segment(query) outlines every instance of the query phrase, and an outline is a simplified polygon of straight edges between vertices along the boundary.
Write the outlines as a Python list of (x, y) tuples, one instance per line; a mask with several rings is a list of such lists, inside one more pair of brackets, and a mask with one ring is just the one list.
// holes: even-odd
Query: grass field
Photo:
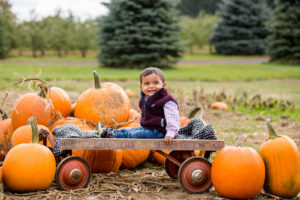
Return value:
[[(168, 88), (175, 90), (181, 90), (185, 95), (191, 96), (194, 89), (204, 88), (207, 93), (211, 93), (225, 90), (224, 91), (229, 95), (241, 96), (244, 91), (250, 95), (261, 94), (263, 98), (267, 98), (271, 97), (280, 100), (289, 100), (295, 102), (296, 108), (292, 115), (295, 120), (300, 121), (300, 117), (298, 113), (300, 102), (300, 67), (298, 66), (272, 64), (268, 63), (258, 63), (256, 64), (225, 64), (219, 65), (178, 65), (170, 69), (164, 70), (166, 79), (168, 83)], [(138, 79), (141, 69), (115, 69), (93, 66), (60, 66), (58, 61), (58, 65), (46, 65), (44, 66), (26, 65), (0, 64), (0, 86), (2, 91), (9, 89), (19, 91), (26, 90), (29, 88), (10, 87), (15, 83), (25, 78), (37, 77), (44, 80), (49, 81), (52, 85), (56, 85), (65, 89), (69, 92), (76, 92), (80, 93), (93, 84), (92, 71), (98, 71), (101, 81), (112, 81), (117, 82), (124, 87), (139, 93), (139, 84)], [(29, 59), (28, 57), (23, 61), (37, 61), (34, 59)], [(247, 112), (246, 109), (240, 108), (241, 111)], [(71, 58), (72, 61), (83, 61)], [(46, 58), (51, 61), (51, 56)], [(198, 55), (199, 58), (204, 55)], [(253, 113), (252, 109), (249, 113)], [(210, 57), (210, 55), (206, 56), (203, 57)]]

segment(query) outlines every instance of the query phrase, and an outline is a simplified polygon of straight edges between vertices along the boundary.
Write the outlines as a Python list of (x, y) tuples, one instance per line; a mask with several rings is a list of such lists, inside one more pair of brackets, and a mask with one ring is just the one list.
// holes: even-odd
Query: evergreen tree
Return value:
[(100, 19), (100, 29), (99, 33), (100, 43), (99, 47), (101, 52), (98, 56), (99, 60), (103, 65), (111, 67), (135, 67), (144, 68), (148, 66), (167, 66), (177, 61), (180, 56), (180, 54), (183, 50), (183, 46), (179, 36), (180, 29), (176, 17), (175, 6), (172, 1), (166, 0), (112, 0), (111, 3), (105, 4), (110, 11), (107, 17), (105, 16)]
[(272, 61), (277, 61), (287, 63), (296, 64), (300, 64), (300, 0), (275, 0), (275, 7), (273, 15), (268, 24), (268, 28), (270, 33), (267, 39), (268, 49), (267, 47), (267, 52), (270, 57)]
[(261, 0), (224, 0), (219, 9), (218, 14), (221, 19), (214, 28), (213, 33), (211, 37), (211, 43), (215, 46), (216, 54), (235, 55), (255, 55), (264, 54), (265, 44), (264, 40), (267, 34), (267, 31), (264, 24), (268, 17), (266, 10), (264, 5), (262, 5)]
[(194, 18), (198, 16), (201, 11), (204, 11), (205, 13), (214, 14), (217, 9), (217, 6), (220, 1), (221, 0), (180, 0), (180, 2), (177, 6), (177, 9), (179, 9), (180, 13)]

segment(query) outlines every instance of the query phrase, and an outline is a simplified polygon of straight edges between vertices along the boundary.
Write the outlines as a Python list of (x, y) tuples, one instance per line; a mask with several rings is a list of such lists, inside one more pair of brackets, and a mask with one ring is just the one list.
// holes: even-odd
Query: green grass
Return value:
[[(271, 116), (288, 116), (297, 121), (300, 121), (300, 107), (300, 90), (299, 86), (300, 80), (300, 66), (283, 65), (267, 63), (259, 63), (255, 64), (234, 64), (212, 65), (182, 65), (176, 66), (170, 69), (164, 69), (165, 77), (168, 84), (168, 89), (183, 91), (183, 95), (191, 96), (194, 89), (205, 88), (205, 93), (211, 93), (218, 91), (225, 90), (227, 94), (240, 96), (246, 90), (250, 96), (257, 94), (261, 94), (263, 98), (274, 97), (278, 99), (291, 100), (295, 102), (296, 106), (296, 110), (283, 112), (276, 110), (249, 110), (249, 108), (238, 107), (239, 111), (251, 114), (255, 117), (262, 112)], [(80, 93), (93, 84), (92, 71), (97, 70), (101, 81), (112, 81), (120, 83), (123, 87), (131, 89), (138, 94), (139, 79), (140, 69), (115, 69), (93, 66), (52, 66), (48, 65), (44, 66), (6, 64), (0, 64), (0, 92), (4, 92), (6, 89), (21, 91), (29, 88), (25, 86), (22, 88), (10, 87), (15, 83), (25, 78), (37, 77), (50, 82), (55, 85), (63, 88), (70, 92)], [(74, 58), (70, 60), (76, 61)]]
[[(187, 65), (177, 66), (171, 69), (166, 69), (165, 72), (166, 80), (173, 81), (247, 81), (260, 80), (293, 78), (300, 79), (300, 67), (286, 65), (264, 64), (259, 63), (257, 64), (235, 64), (213, 65)], [(140, 69), (115, 69), (92, 66), (31, 66), (3, 64), (0, 64), (1, 75), (0, 73), (1, 86), (15, 82), (24, 77), (28, 78), (40, 74), (40, 78), (48, 81), (51, 80), (91, 80), (92, 76), (92, 71), (96, 70), (99, 74), (101, 80), (121, 81), (128, 80), (137, 80), (141, 71)]]

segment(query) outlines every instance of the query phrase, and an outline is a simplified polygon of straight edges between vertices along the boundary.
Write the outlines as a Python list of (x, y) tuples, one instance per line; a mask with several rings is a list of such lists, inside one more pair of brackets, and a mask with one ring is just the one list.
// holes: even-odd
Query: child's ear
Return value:
[(166, 87), (167, 83), (165, 81), (163, 84), (163, 87)]

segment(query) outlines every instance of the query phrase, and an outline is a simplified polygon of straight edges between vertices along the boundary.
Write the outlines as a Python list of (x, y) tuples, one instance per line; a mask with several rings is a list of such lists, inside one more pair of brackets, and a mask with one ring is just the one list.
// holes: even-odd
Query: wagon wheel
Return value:
[[(177, 165), (169, 159), (167, 157), (165, 160), (164, 166), (167, 173), (171, 178), (176, 179), (178, 178), (178, 171), (180, 166)], [(168, 155), (172, 157), (181, 163), (182, 163), (187, 159), (195, 155), (193, 151), (171, 151)]]
[(83, 188), (87, 186), (90, 180), (91, 172), (89, 165), (86, 160), (78, 156), (72, 156), (65, 158), (58, 164), (55, 177), (56, 182), (60, 190), (71, 190)]
[(207, 159), (200, 157), (191, 157), (183, 162), (179, 170), (178, 174), (181, 186), (189, 193), (202, 193), (207, 191), (211, 188), (212, 184), (211, 179), (211, 164)]

